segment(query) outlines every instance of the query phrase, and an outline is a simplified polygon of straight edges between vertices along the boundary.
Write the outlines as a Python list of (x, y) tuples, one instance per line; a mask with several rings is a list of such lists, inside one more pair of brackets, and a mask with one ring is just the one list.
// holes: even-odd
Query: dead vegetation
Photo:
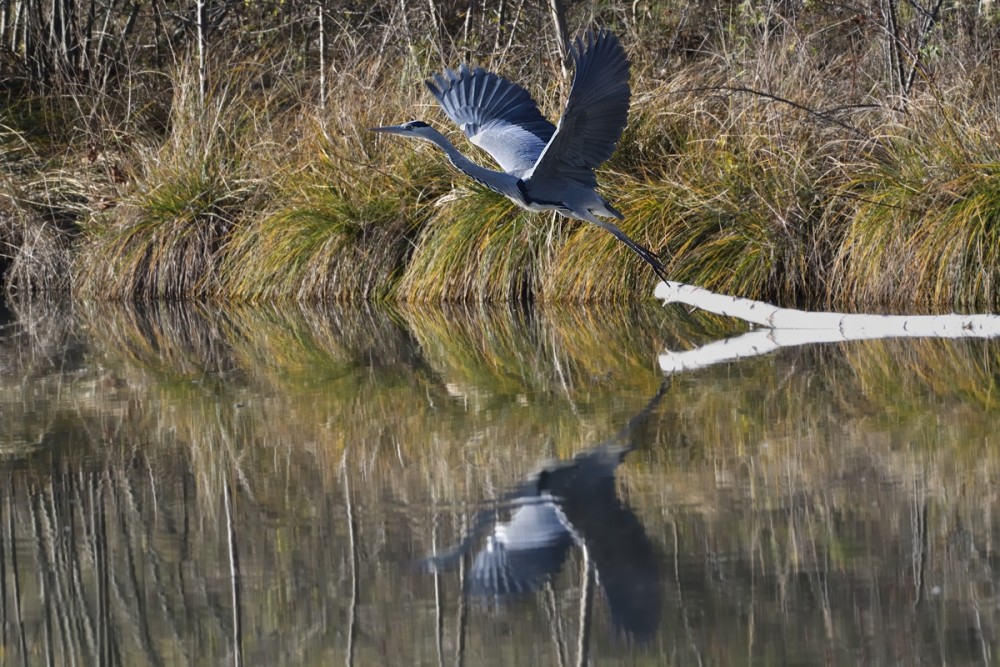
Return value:
[[(582, 223), (523, 213), (456, 174), (433, 148), (373, 136), (365, 128), (420, 117), (456, 134), (420, 86), (423, 77), (464, 60), (492, 68), (527, 87), (550, 117), (557, 117), (567, 90), (548, 3), (376, 2), (362, 9), (291, 3), (270, 15), (263, 7), (229, 4), (171, 9), (160, 24), (140, 10), (117, 52), (103, 55), (100, 81), (128, 82), (129, 86), (94, 85), (94, 75), (50, 59), (41, 69), (16, 58), (4, 62), (4, 147), (0, 217), (7, 291), (70, 289), (82, 297), (130, 300), (176, 298), (440, 301), (624, 301), (648, 297), (653, 279), (644, 266), (612, 237)], [(615, 156), (599, 175), (604, 191), (626, 215), (624, 230), (662, 255), (672, 277), (720, 291), (792, 305), (884, 303), (993, 308), (997, 302), (1000, 265), (994, 212), (1000, 209), (995, 175), (999, 137), (993, 15), (968, 7), (886, 1), (874, 3), (565, 3), (571, 33), (597, 22), (620, 33), (633, 61), (633, 104), (629, 127)], [(155, 54), (138, 48), (142, 34), (156, 44)]]

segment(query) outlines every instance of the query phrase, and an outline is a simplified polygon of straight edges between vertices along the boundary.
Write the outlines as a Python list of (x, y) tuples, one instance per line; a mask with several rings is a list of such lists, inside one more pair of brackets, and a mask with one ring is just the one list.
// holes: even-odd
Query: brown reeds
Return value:
[[(63, 96), (33, 97), (30, 86), (9, 88), (5, 123), (36, 157), (33, 177), (5, 160), (3, 222), (8, 290), (72, 287), (81, 296), (122, 299), (213, 297), (234, 300), (566, 301), (647, 299), (653, 279), (646, 267), (611, 236), (584, 223), (525, 213), (467, 181), (432, 147), (367, 133), (372, 126), (422, 117), (457, 135), (421, 89), (422, 78), (464, 60), (492, 68), (527, 87), (550, 117), (558, 117), (569, 82), (562, 80), (547, 7), (503, 4), (504, 26), (486, 5), (465, 14), (441, 4), (384, 3), (364, 11), (324, 12), (312, 5), (254, 40), (224, 20), (198, 35), (194, 49), (175, 49), (140, 72), (137, 52), (111, 69), (144, 89), (144, 107), (111, 96), (110, 88), (47, 82), (66, 91)], [(997, 299), (995, 148), (1000, 137), (987, 17), (962, 9), (931, 16), (894, 3), (893, 30), (868, 5), (798, 8), (774, 5), (678, 6), (662, 11), (611, 2), (593, 17), (579, 6), (568, 6), (569, 25), (608, 24), (621, 35), (634, 61), (632, 118), (616, 155), (598, 174), (604, 193), (627, 215), (622, 229), (661, 255), (672, 277), (720, 291), (791, 304), (993, 306)], [(28, 182), (45, 183), (49, 209), (68, 212), (57, 229), (40, 216)], [(489, 159), (455, 136), (456, 143), (486, 164)], [(246, 26), (265, 20), (246, 8)]]

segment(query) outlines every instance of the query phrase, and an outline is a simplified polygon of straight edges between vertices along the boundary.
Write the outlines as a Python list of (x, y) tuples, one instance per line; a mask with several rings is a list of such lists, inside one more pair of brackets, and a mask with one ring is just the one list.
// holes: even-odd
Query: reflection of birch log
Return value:
[(815, 312), (777, 307), (763, 302), (717, 294), (702, 288), (675, 282), (660, 282), (654, 294), (666, 303), (682, 303), (720, 315), (737, 318), (765, 328), (684, 352), (664, 352), (659, 359), (661, 369), (666, 372), (696, 369), (727, 361), (762, 355), (782, 347), (816, 343), (901, 337), (934, 337), (938, 338), (991, 337), (1000, 335), (1000, 316), (989, 314), (899, 315), (849, 314), (830, 312)]
[(582, 577), (577, 655), (577, 663), (578, 667), (589, 664), (589, 650), (594, 591), (594, 568), (591, 562), (589, 549), (585, 543), (581, 547), (582, 554), (581, 565), (581, 573)]
[(29, 491), (29, 501), (28, 506), (33, 529), (32, 540), (35, 565), (38, 581), (38, 597), (42, 611), (45, 664), (50, 665), (55, 664), (53, 641), (53, 632), (51, 622), (52, 603), (50, 605), (49, 576), (50, 569), (46, 563), (42, 545), (43, 539), (41, 523), (39, 518), (38, 497), (38, 491), (33, 489)]
[(231, 484), (236, 483), (228, 478), (223, 478), (224, 504), (226, 516), (227, 540), (229, 559), (232, 612), (232, 645), (233, 663), (235, 667), (242, 667), (242, 633), (241, 586), (240, 565), (236, 527), (235, 512), (231, 495)]
[[(466, 634), (468, 623), (467, 600), (468, 592), (465, 559), (461, 558), (458, 565), (459, 583), (460, 589), (459, 605), (457, 615), (457, 637), (455, 657), (455, 663), (456, 667), (464, 665)], [(463, 515), (462, 528), (464, 532), (467, 528), (467, 517)]]
[(562, 620), (560, 612), (556, 602), (554, 589), (551, 581), (545, 585), (545, 599), (546, 609), (558, 666), (564, 667), (566, 663), (566, 652), (562, 629)]
[[(346, 466), (342, 464), (345, 503), (348, 532), (351, 570), (351, 600), (349, 610), (349, 620), (345, 664), (349, 667), (353, 665), (354, 645), (357, 632), (357, 611), (359, 600), (359, 589), (360, 585), (358, 571), (359, 559), (357, 541), (357, 526), (353, 508), (352, 497), (349, 484), (349, 477)], [(344, 455), (346, 461), (347, 451)]]
[(7, 480), (8, 494), (6, 498), (7, 506), (7, 534), (6, 543), (9, 547), (10, 555), (14, 614), (22, 662), (27, 665), (28, 653), (23, 618), (21, 587), (16, 545), (15, 516), (14, 518), (16, 489), (13, 482), (13, 477), (8, 471)]

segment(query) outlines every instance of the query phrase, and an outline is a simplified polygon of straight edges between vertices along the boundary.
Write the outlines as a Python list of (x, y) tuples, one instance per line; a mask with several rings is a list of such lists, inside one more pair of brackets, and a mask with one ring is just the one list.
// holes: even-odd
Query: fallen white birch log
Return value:
[(781, 347), (815, 343), (898, 337), (928, 337), (951, 338), (1000, 336), (1000, 316), (991, 314), (899, 315), (849, 314), (829, 312), (815, 312), (781, 308), (763, 302), (717, 294), (702, 288), (675, 282), (661, 282), (656, 286), (655, 295), (666, 303), (680, 303), (721, 315), (737, 318), (766, 328), (684, 352), (665, 352), (659, 359), (662, 371), (671, 372), (698, 368), (732, 360), (765, 354)]

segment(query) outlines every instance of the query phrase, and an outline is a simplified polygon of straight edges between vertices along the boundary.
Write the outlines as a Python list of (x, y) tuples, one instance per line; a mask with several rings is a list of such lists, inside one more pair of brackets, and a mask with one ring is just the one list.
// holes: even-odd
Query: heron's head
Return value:
[(392, 126), (387, 126), (370, 128), (370, 131), (387, 133), (420, 138), (426, 138), (431, 134), (437, 132), (428, 124), (419, 120), (413, 120), (400, 125)]

